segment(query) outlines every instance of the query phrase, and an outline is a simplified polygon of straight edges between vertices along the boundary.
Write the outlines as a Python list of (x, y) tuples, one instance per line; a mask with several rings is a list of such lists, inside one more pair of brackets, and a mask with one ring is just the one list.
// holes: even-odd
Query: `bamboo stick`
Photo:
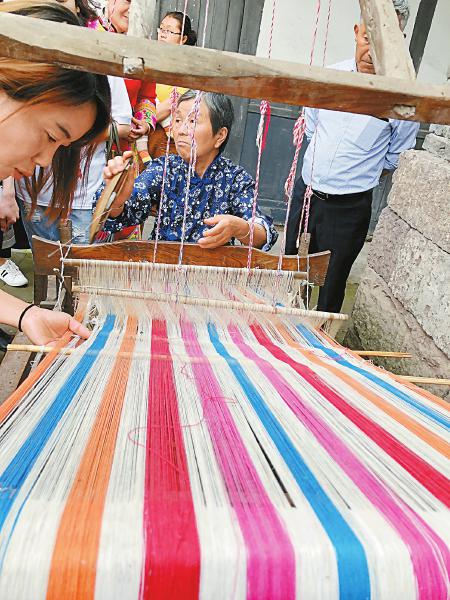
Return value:
[(148, 292), (135, 292), (130, 290), (99, 288), (88, 286), (73, 286), (72, 293), (84, 293), (114, 297), (126, 297), (146, 300), (177, 303), (223, 309), (231, 309), (252, 312), (259, 312), (271, 314), (291, 315), (295, 316), (329, 320), (348, 320), (348, 315), (337, 313), (333, 313), (318, 311), (312, 311), (288, 307), (224, 300), (205, 298), (200, 298), (183, 295)]
[[(9, 344), (7, 347), (7, 351), (18, 351), (36, 353), (49, 353), (55, 349), (51, 346), (43, 346), (28, 344)], [(361, 356), (388, 356), (392, 358), (408, 358), (412, 356), (408, 353), (398, 352), (370, 351), (351, 351), (355, 354)], [(70, 355), (75, 352), (76, 348), (61, 348), (60, 354)]]
[(411, 358), (411, 354), (404, 352), (382, 351), (376, 351), (364, 350), (356, 351), (352, 350), (353, 353), (361, 357), (377, 357), (402, 358)]
[[(28, 344), (9, 344), (6, 351), (36, 353), (42, 353), (46, 354), (54, 352), (55, 348), (51, 346), (43, 346)], [(396, 378), (413, 383), (441, 385), (450, 386), (450, 379), (442, 379), (416, 376), (399, 375), (395, 375)], [(149, 353), (123, 352), (119, 353), (111, 353), (111, 356), (127, 358), (131, 357), (136, 358), (143, 357), (141, 358), (156, 360), (173, 360), (173, 355), (154, 355), (150, 356)], [(77, 348), (66, 348), (59, 348), (56, 354), (63, 355), (73, 355), (77, 350)], [(205, 358), (184, 357), (191, 362), (200, 362), (206, 360)], [(83, 355), (99, 355), (99, 351), (88, 351), (83, 353)], [(247, 359), (241, 359), (242, 362), (254, 362)], [(104, 357), (109, 355), (103, 352), (100, 354)], [(208, 361), (215, 360), (211, 357), (207, 357)], [(216, 360), (222, 360), (218, 356)], [(365, 351), (368, 352), (377, 352), (375, 351)], [(314, 352), (310, 348), (309, 351)], [(396, 353), (399, 354), (406, 354), (404, 353)]]
[(411, 383), (415, 383), (431, 385), (441, 385), (450, 386), (450, 379), (442, 378), (443, 379), (436, 378), (416, 376), (400, 375), (396, 375), (397, 378), (407, 381)]

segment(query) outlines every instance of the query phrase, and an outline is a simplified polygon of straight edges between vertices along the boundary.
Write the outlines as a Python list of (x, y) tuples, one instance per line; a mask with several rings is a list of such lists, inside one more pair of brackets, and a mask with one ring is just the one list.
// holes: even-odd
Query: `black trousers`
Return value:
[[(364, 192), (344, 195), (330, 195), (326, 197), (318, 192), (311, 197), (308, 231), (311, 235), (309, 253), (331, 250), (331, 257), (325, 283), (319, 293), (318, 310), (334, 312), (340, 312), (345, 294), (346, 283), (352, 266), (363, 246), (367, 235), (371, 216), (372, 189)], [(301, 177), (296, 183), (294, 191), (288, 223), (286, 241), (286, 254), (297, 254), (296, 242), (298, 235), (300, 218), (306, 186)]]

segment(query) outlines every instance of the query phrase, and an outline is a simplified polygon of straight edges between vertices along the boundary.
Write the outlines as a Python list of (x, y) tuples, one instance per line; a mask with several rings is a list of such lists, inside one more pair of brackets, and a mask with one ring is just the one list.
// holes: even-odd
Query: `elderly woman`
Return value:
[[(213, 248), (238, 240), (245, 245), (249, 243), (255, 185), (251, 176), (241, 167), (224, 158), (222, 154), (228, 140), (234, 116), (230, 99), (220, 94), (204, 93), (202, 99), (194, 135), (197, 148), (195, 171), (191, 178), (187, 204), (184, 241), (197, 243), (204, 248)], [(179, 100), (173, 131), (178, 155), (169, 155), (162, 205), (159, 239), (170, 241), (181, 241), (182, 233), (192, 136), (194, 128), (193, 110), (196, 93), (188, 90)], [(160, 203), (165, 158), (161, 157), (152, 162), (133, 184), (132, 172), (122, 191), (115, 200), (104, 230), (112, 234), (132, 225), (143, 223), (148, 216), (152, 207)], [(256, 208), (253, 244), (264, 250), (269, 250), (278, 238), (270, 218), (264, 215)], [(123, 169), (129, 154), (110, 160), (104, 172), (106, 182)], [(156, 225), (151, 236), (155, 240)]]

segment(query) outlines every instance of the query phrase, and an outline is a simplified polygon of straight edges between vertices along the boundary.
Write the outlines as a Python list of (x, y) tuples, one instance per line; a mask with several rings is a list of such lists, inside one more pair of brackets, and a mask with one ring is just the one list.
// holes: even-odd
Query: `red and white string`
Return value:
[[(250, 229), (249, 246), (247, 262), (247, 269), (251, 269), (251, 262), (254, 239), (254, 228), (259, 191), (260, 177), (261, 161), (267, 138), (271, 115), (271, 108), (268, 101), (262, 100), (260, 104), (260, 118), (256, 140), (258, 151), (255, 180), (255, 188), (252, 209), (252, 216), (250, 224)], [(274, 26), (276, 9), (276, 0), (273, 0), (269, 40), (268, 57), (270, 59), (272, 55)]]

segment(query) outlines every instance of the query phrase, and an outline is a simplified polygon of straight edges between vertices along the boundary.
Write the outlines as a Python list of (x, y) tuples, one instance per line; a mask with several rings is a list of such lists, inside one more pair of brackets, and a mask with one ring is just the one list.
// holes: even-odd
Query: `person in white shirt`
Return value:
[[(339, 312), (345, 295), (346, 282), (352, 266), (363, 246), (368, 230), (371, 215), (372, 189), (378, 185), (381, 176), (397, 167), (400, 153), (414, 147), (419, 127), (417, 123), (328, 110), (307, 108), (305, 112), (306, 122), (306, 133), (309, 143), (303, 162), (301, 178), (296, 182), (288, 223), (286, 242), (286, 254), (297, 254), (300, 220), (306, 188), (310, 185), (313, 192), (311, 199), (308, 228), (311, 237), (309, 249), (310, 253), (332, 250), (325, 284), (319, 292), (318, 310)], [(365, 24), (362, 22), (354, 27), (356, 46), (355, 58), (332, 66), (334, 69), (375, 74), (371, 56)], [(406, 24), (409, 13), (408, 2), (404, 0), (393, 0), (402, 31)]]
[[(102, 173), (106, 163), (106, 142), (100, 142), (97, 147), (92, 157), (87, 176), (86, 181), (80, 179), (75, 193), (69, 218), (72, 226), (72, 244), (87, 244), (89, 240), (89, 229), (92, 218), (92, 207), (94, 194), (103, 182)], [(26, 189), (24, 181), (16, 182), (16, 195), (24, 220), (25, 229), (31, 245), (33, 234), (57, 242), (60, 238), (60, 220), (49, 221), (46, 214), (52, 195), (53, 188), (51, 179), (44, 187), (39, 194), (36, 208), (30, 217), (31, 201)], [(131, 108), (124, 81), (120, 78), (108, 76), (111, 91), (112, 109), (112, 117), (118, 126), (118, 132), (120, 137), (125, 139), (128, 135), (132, 114)], [(83, 171), (83, 164), (80, 171)]]

